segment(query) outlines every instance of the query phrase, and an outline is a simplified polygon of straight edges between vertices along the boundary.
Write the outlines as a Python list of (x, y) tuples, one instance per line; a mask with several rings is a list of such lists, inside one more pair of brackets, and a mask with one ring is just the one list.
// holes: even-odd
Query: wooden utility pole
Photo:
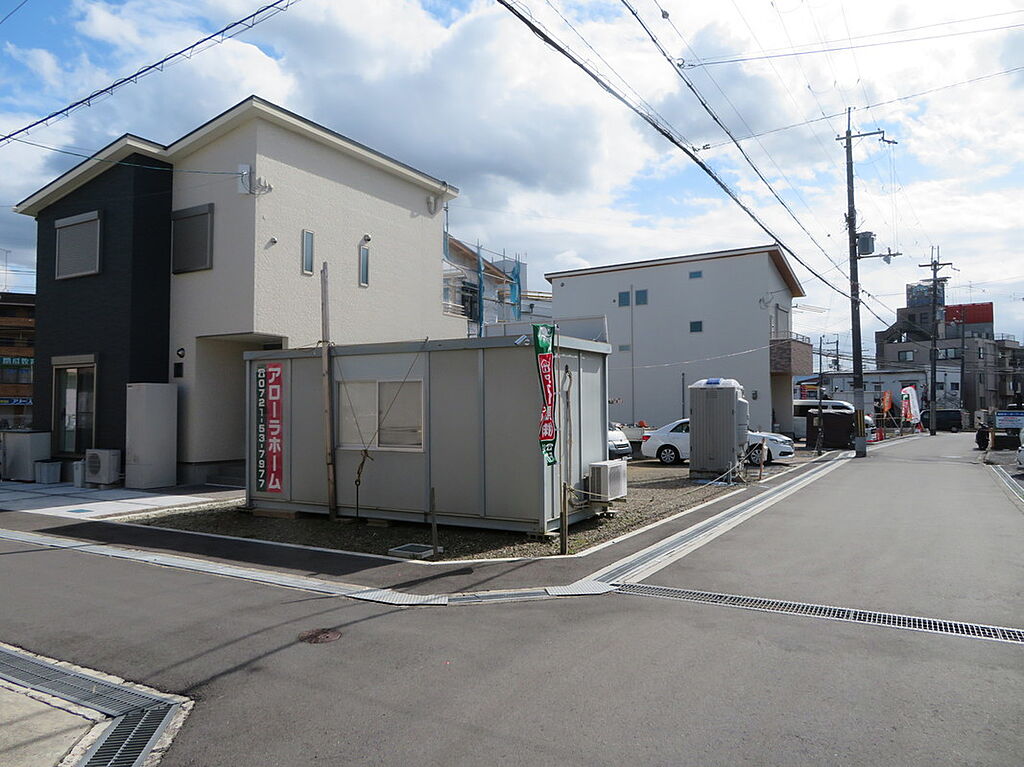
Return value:
[(323, 425), (329, 519), (333, 521), (337, 520), (337, 500), (335, 486), (334, 445), (335, 447), (333, 403), (332, 397), (333, 379), (330, 355), (329, 294), (328, 285), (328, 264), (324, 261), (320, 272), (321, 283), (321, 309), (322, 331), (321, 345), (323, 409)]

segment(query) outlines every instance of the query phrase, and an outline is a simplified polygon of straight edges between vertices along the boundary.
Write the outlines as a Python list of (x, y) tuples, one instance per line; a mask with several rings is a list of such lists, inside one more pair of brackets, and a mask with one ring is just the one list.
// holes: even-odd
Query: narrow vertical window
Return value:
[(369, 285), (369, 257), (370, 253), (368, 245), (361, 245), (359, 248), (359, 285), (365, 287)]
[(314, 232), (303, 229), (302, 236), (302, 270), (304, 273), (313, 274), (314, 256)]

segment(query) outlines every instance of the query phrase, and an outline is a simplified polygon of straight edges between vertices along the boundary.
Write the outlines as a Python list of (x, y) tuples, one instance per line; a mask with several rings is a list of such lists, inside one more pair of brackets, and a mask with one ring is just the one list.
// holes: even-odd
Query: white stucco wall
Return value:
[[(253, 329), (254, 227), (255, 197), (239, 192), (237, 176), (175, 173), (172, 210), (179, 210), (209, 203), (214, 204), (212, 269), (171, 275), (170, 342), (168, 352), (169, 375), (175, 362), (182, 362), (183, 377), (169, 379), (179, 385), (179, 460), (189, 462), (240, 459), (243, 447), (233, 426), (241, 421), (241, 404), (235, 415), (231, 401), (244, 399), (244, 391), (235, 386), (219, 385), (199, 366), (212, 364), (216, 351), (234, 350), (229, 346), (208, 347), (200, 356), (196, 337), (251, 333)], [(184, 157), (174, 158), (176, 170), (213, 170), (237, 172), (239, 164), (254, 164), (256, 157), (256, 124), (250, 121)], [(240, 379), (243, 362), (239, 351), (237, 365)], [(225, 360), (215, 367), (229, 366), (233, 360)], [(177, 356), (177, 349), (184, 349), (184, 357)]]
[[(683, 388), (705, 377), (735, 378), (743, 385), (750, 404), (750, 429), (767, 431), (772, 425), (772, 392), (769, 351), (772, 316), (776, 302), (786, 309), (791, 308), (791, 294), (766, 253), (634, 268), (572, 276), (555, 277), (552, 283), (554, 316), (558, 318), (606, 314), (612, 354), (609, 360), (609, 418), (627, 423), (642, 420), (655, 427), (690, 414), (683, 409)], [(618, 292), (631, 290), (648, 290), (648, 305), (619, 307)], [(702, 321), (703, 332), (690, 333), (690, 321)], [(689, 279), (689, 272), (701, 270), (702, 278)], [(764, 297), (769, 308), (762, 308), (760, 298)], [(632, 346), (630, 352), (620, 348), (624, 345)], [(686, 409), (691, 401), (687, 391)]]
[[(439, 206), (433, 215), (427, 210), (427, 190), (276, 125), (259, 120), (256, 174), (272, 185), (274, 190), (256, 199), (254, 314), (256, 331), (286, 337), (290, 347), (311, 345), (320, 338), (320, 299), (319, 268), (324, 260), (329, 264), (332, 341), (342, 344), (432, 338), (466, 337), (466, 320), (444, 315), (442, 305), (443, 212)], [(309, 276), (301, 271), (301, 235), (303, 228), (315, 232), (315, 273)], [(370, 286), (360, 287), (358, 277), (358, 252), (364, 234), (370, 234)]]
[[(182, 361), (183, 377), (171, 379), (180, 385), (179, 460), (190, 463), (240, 460), (244, 454), (242, 353), (278, 338), (286, 348), (314, 345), (321, 337), (319, 269), (324, 260), (329, 263), (332, 342), (342, 344), (466, 336), (466, 321), (442, 314), (443, 213), (439, 204), (433, 216), (427, 211), (427, 189), (256, 116), (184, 157), (175, 156), (175, 168), (237, 171), (240, 163), (253, 166), (253, 176), (271, 185), (271, 191), (254, 195), (240, 192), (236, 176), (176, 174), (173, 201), (174, 210), (214, 203), (213, 269), (172, 276), (169, 368)], [(371, 234), (369, 287), (358, 286), (358, 249), (364, 234)], [(302, 230), (315, 232), (314, 274), (302, 272)]]

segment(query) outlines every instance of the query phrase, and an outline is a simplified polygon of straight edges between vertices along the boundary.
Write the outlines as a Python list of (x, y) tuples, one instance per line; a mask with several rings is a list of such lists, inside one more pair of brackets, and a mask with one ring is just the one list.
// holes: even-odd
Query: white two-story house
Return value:
[(710, 377), (735, 378), (742, 384), (750, 404), (750, 429), (792, 431), (792, 376), (811, 373), (811, 347), (807, 339), (791, 332), (792, 299), (805, 294), (779, 246), (772, 245), (609, 265), (547, 274), (552, 287), (554, 319), (605, 315), (612, 352), (609, 362), (609, 417), (628, 424), (643, 421), (653, 428), (689, 415), (688, 386), (701, 379)]
[(321, 339), (321, 264), (328, 264), (330, 292), (330, 338), (335, 345), (466, 336), (466, 319), (445, 313), (442, 302), (443, 204), (457, 195), (455, 187), (253, 95), (167, 146), (126, 134), (19, 203), (15, 211), (37, 218), (38, 325), (35, 428), (54, 431), (54, 454), (73, 458), (88, 448), (124, 448), (126, 383), (176, 382), (179, 392), (178, 431), (179, 479), (198, 483), (244, 460), (244, 351), (314, 346)]

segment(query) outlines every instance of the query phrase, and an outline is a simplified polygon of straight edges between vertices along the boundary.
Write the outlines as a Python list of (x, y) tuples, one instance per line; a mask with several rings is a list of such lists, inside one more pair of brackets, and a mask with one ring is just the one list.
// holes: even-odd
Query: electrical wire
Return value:
[[(530, 15), (519, 8), (515, 0), (496, 0), (542, 41), (577, 67), (607, 93), (632, 111), (678, 148), (706, 174), (724, 192), (746, 213), (749, 218), (781, 248), (830, 289), (849, 298), (849, 294), (829, 281), (784, 243), (713, 169), (690, 148), (674, 134), (672, 129), (656, 120), (632, 102), (599, 74), (595, 72), (573, 52), (567, 48)], [(869, 307), (864, 307), (881, 322), (886, 322)]]
[[(853, 107), (854, 111), (863, 109), (870, 110), (917, 98), (947, 89), (975, 83), (990, 79), (1024, 71), (1024, 66), (1017, 66), (1011, 68), (943, 85), (879, 102), (865, 104), (857, 107)], [(739, 141), (743, 141), (805, 126), (845, 115), (845, 111), (832, 113), (798, 122), (765, 130), (739, 137)], [(729, 140), (707, 145), (707, 149), (713, 149), (729, 145)]]
[[(746, 162), (792, 219), (829, 261), (848, 278), (842, 268), (815, 238), (755, 163), (735, 137), (730, 129), (720, 118), (691, 80), (680, 70), (675, 59), (666, 50), (652, 30), (644, 21), (629, 0), (620, 0), (644, 30), (652, 42), (677, 75), (698, 100), (702, 107), (719, 127), (727, 134)], [(788, 179), (769, 154), (770, 158), (788, 183)], [(658, 5), (664, 19), (667, 13)], [(725, 94), (719, 86), (719, 91)], [(762, 149), (767, 153), (762, 144)]]
[(12, 138), (13, 141), (54, 152), (83, 158), (97, 162), (123, 166), (177, 173), (216, 175), (227, 175), (240, 177), (245, 174), (236, 171), (219, 171), (192, 169), (179, 169), (172, 167), (151, 165), (100, 158), (95, 156), (96, 152), (89, 154), (51, 146), (21, 138)]
[(695, 66), (707, 66), (723, 64), (742, 63), (754, 61), (822, 54), (834, 52), (927, 41), (989, 32), (1010, 30), (1024, 27), (1024, 23), (973, 30), (968, 30), (897, 40), (892, 40), (841, 46), (833, 46), (803, 51), (795, 50), (772, 54), (724, 58), (702, 59), (700, 64), (690, 64), (683, 62), (682, 67), (687, 68)]
[(232, 38), (287, 9), (301, 0), (277, 0), (260, 8), (253, 13), (231, 23), (215, 32), (204, 37), (192, 44), (139, 69), (134, 73), (118, 79), (106, 87), (94, 91), (88, 95), (27, 125), (0, 137), (0, 147), (10, 143), (12, 139), (37, 127), (68, 116), (73, 112), (81, 108), (91, 106), (93, 102), (109, 96), (125, 85), (136, 82), (141, 78), (156, 71), (162, 71), (167, 66), (182, 58), (190, 58), (201, 51)]
[(21, 2), (19, 3), (0, 20), (0, 26), (4, 23), (29, 1), (27, 0), (21, 0)]

